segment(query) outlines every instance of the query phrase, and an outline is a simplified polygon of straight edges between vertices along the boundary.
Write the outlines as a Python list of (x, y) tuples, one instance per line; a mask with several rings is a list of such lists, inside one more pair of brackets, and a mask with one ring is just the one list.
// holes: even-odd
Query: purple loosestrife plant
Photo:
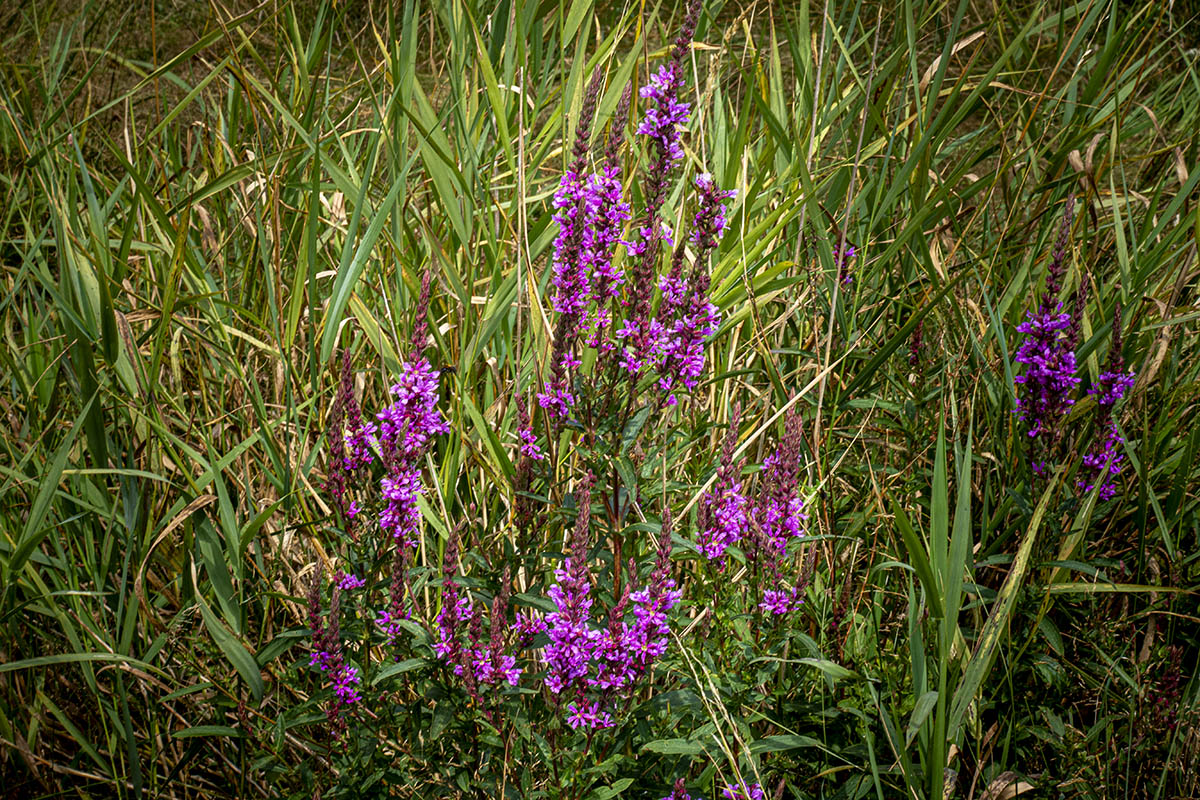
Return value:
[(1077, 479), (1076, 486), (1084, 492), (1090, 492), (1099, 485), (1098, 495), (1100, 500), (1108, 500), (1116, 495), (1116, 479), (1119, 475), (1124, 458), (1121, 449), (1125, 442), (1113, 413), (1116, 405), (1134, 384), (1135, 376), (1132, 370), (1125, 372), (1122, 352), (1121, 321), (1121, 308), (1118, 302), (1114, 310), (1113, 327), (1113, 338), (1106, 370), (1100, 374), (1089, 393), (1096, 398), (1096, 434), (1092, 445), (1084, 456), (1082, 462), (1083, 476)]
[(693, 266), (687, 282), (679, 286), (675, 268), (662, 285), (663, 301), (659, 308), (679, 309), (673, 320), (666, 320), (661, 324), (662, 338), (656, 361), (660, 389), (665, 393), (667, 405), (675, 405), (676, 399), (672, 390), (678, 380), (689, 390), (694, 388), (705, 366), (704, 344), (716, 331), (721, 317), (708, 295), (710, 281), (707, 269), (708, 260), (727, 226), (725, 200), (733, 197), (736, 192), (719, 190), (710, 174), (698, 175), (695, 182), (699, 196), (698, 209), (693, 222), (692, 241), (697, 252)]
[(331, 498), (348, 532), (353, 538), (356, 534), (356, 517), (359, 511), (358, 504), (351, 498), (349, 480), (361, 469), (368, 466), (374, 459), (373, 446), (378, 428), (374, 424), (363, 420), (360, 407), (354, 394), (354, 379), (350, 352), (347, 348), (343, 351), (338, 388), (330, 413), (329, 460), (324, 488)]
[(400, 364), (400, 373), (390, 392), (396, 400), (378, 413), (379, 427), (378, 436), (388, 474), (381, 480), (381, 491), (386, 504), (379, 518), (380, 526), (403, 546), (415, 548), (419, 543), (420, 513), (417, 498), (425, 492), (421, 471), (423, 459), (435, 436), (449, 432), (449, 426), (438, 408), (439, 388), (438, 373), (421, 353), (427, 333), (426, 311), (429, 303), (430, 277), (427, 271), (423, 278), (412, 342), (413, 351), (410, 358)]
[(807, 519), (800, 491), (802, 432), (799, 414), (793, 409), (786, 418), (784, 435), (775, 452), (764, 460), (760, 478), (760, 491), (758, 500), (751, 512), (751, 525), (753, 533), (747, 555), (761, 571), (765, 581), (762, 609), (776, 615), (782, 615), (798, 607), (801, 601), (798, 586), (785, 587), (782, 572), (782, 564), (790, 540), (804, 536), (804, 524)]
[(635, 675), (645, 674), (649, 671), (654, 660), (662, 656), (666, 650), (670, 632), (666, 614), (680, 602), (682, 595), (670, 573), (671, 535), (672, 523), (669, 507), (664, 509), (654, 569), (646, 586), (630, 595), (634, 608), (635, 623), (629, 631), (629, 660)]
[(624, 342), (621, 364), (631, 375), (636, 375), (649, 364), (663, 327), (651, 314), (654, 281), (662, 242), (671, 243), (672, 234), (661, 214), (673, 170), (683, 156), (679, 129), (688, 122), (691, 107), (679, 99), (684, 77), (683, 62), (694, 32), (700, 5), (692, 2), (667, 64), (661, 66), (638, 94), (647, 101), (647, 108), (636, 132), (648, 138), (654, 156), (645, 172), (644, 189), (645, 202), (636, 227), (636, 234), (626, 246), (634, 265), (627, 303), (630, 307), (630, 314), (617, 334)]
[(576, 350), (577, 343), (584, 331), (587, 312), (592, 298), (585, 240), (596, 244), (590, 212), (597, 213), (602, 200), (593, 191), (598, 187), (584, 175), (591, 138), (591, 128), (602, 83), (602, 72), (597, 68), (586, 90), (577, 125), (572, 162), (563, 176), (553, 202), (558, 230), (554, 245), (551, 304), (557, 315), (549, 378), (538, 397), (539, 405), (560, 422), (567, 418), (577, 399), (571, 385), (571, 377), (581, 363)]
[(853, 282), (853, 274), (849, 263), (856, 257), (856, 248), (852, 245), (847, 244), (845, 248), (844, 252), (839, 252), (837, 248), (834, 249), (834, 255), (839, 271), (839, 281), (844, 286), (850, 286)]
[(532, 423), (524, 396), (517, 394), (518, 426), (519, 451), (520, 455), (533, 461), (540, 461), (546, 458), (537, 443), (537, 437), (532, 428)]
[[(1072, 319), (1058, 299), (1063, 274), (1065, 253), (1073, 215), (1074, 199), (1069, 197), (1044, 288), (1036, 312), (1027, 313), (1025, 321), (1016, 329), (1024, 336), (1015, 352), (1014, 361), (1025, 366), (1025, 371), (1015, 378), (1018, 391), (1017, 414), (1028, 427), (1027, 435), (1034, 440), (1044, 435), (1049, 442), (1042, 449), (1052, 448), (1061, 433), (1059, 429), (1062, 418), (1073, 403), (1072, 395), (1079, 381), (1076, 375), (1076, 356), (1072, 343)], [(1042, 475), (1046, 469), (1044, 459), (1034, 459), (1034, 470)]]
[(590, 278), (596, 306), (587, 345), (606, 353), (614, 347), (606, 336), (612, 321), (612, 304), (619, 298), (621, 287), (625, 280), (624, 272), (614, 265), (615, 249), (625, 225), (631, 217), (630, 204), (624, 199), (621, 178), (622, 170), (621, 155), (631, 96), (631, 87), (626, 86), (618, 105), (610, 130), (605, 151), (604, 165), (600, 174), (589, 177), (589, 197), (592, 201), (585, 241), (585, 251), (591, 274)]
[(335, 740), (340, 738), (346, 730), (346, 724), (341, 712), (361, 701), (359, 687), (361, 680), (358, 668), (349, 664), (344, 657), (340, 628), (341, 598), (342, 587), (336, 581), (333, 586), (328, 616), (322, 621), (320, 599), (323, 574), (319, 569), (315, 574), (308, 593), (310, 629), (312, 636), (312, 649), (309, 664), (322, 672), (332, 686), (335, 695), (326, 705), (326, 714), (331, 734)]
[(734, 405), (729, 424), (729, 429), (724, 441), (716, 483), (702, 496), (697, 521), (697, 545), (701, 553), (710, 561), (716, 560), (719, 566), (724, 566), (726, 549), (731, 545), (739, 544), (748, 529), (749, 521), (748, 512), (749, 500), (744, 491), (740, 477), (742, 462), (734, 462), (740, 416), (740, 403)]
[(545, 686), (555, 695), (574, 689), (581, 692), (589, 671), (589, 666), (600, 638), (600, 632), (590, 626), (592, 599), (592, 580), (587, 564), (590, 517), (591, 476), (583, 480), (577, 489), (578, 512), (569, 547), (569, 555), (555, 572), (556, 582), (546, 592), (557, 609), (546, 617), (547, 634), (551, 640), (542, 653), (546, 668)]

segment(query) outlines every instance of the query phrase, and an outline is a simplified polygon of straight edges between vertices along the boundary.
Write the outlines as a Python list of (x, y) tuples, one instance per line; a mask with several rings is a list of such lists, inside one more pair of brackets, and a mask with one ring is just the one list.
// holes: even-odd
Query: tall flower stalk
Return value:
[(1077, 488), (1089, 493), (1098, 486), (1099, 500), (1109, 500), (1116, 495), (1116, 479), (1120, 473), (1124, 458), (1122, 448), (1126, 442), (1120, 432), (1114, 412), (1115, 407), (1136, 381), (1134, 371), (1125, 371), (1122, 351), (1121, 308), (1119, 302), (1114, 309), (1113, 336), (1106, 370), (1100, 374), (1089, 393), (1096, 398), (1095, 439), (1083, 459), (1082, 468), (1083, 476), (1077, 479)]
[(1074, 401), (1073, 393), (1079, 381), (1076, 372), (1072, 315), (1064, 310), (1058, 295), (1061, 289), (1066, 248), (1073, 218), (1074, 198), (1069, 196), (1043, 290), (1036, 311), (1027, 313), (1026, 319), (1017, 329), (1023, 337), (1015, 352), (1014, 361), (1025, 366), (1025, 372), (1015, 377), (1018, 393), (1016, 413), (1026, 423), (1028, 437), (1042, 442), (1041, 457), (1034, 457), (1033, 466), (1036, 474), (1044, 474), (1046, 467), (1044, 454), (1052, 449), (1061, 435), (1060, 423)]

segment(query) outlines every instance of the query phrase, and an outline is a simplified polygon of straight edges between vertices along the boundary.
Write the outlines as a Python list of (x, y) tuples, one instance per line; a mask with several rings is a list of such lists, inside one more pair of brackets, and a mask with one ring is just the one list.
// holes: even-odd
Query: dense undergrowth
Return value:
[[(4, 343), (0, 350), (0, 784), (10, 796), (664, 797), (719, 797), (729, 783), (777, 797), (1195, 797), (1200, 790), (1200, 552), (1199, 386), (1200, 93), (1193, 20), (1165, 2), (707, 4), (679, 49), (683, 5), (407, 3), (156, 4), (114, 11), (110, 4), (34, 4), (6, 13), (0, 83), (0, 304)], [(623, 270), (610, 335), (641, 312), (702, 336), (701, 354), (626, 327), (614, 353), (646, 357), (638, 377), (598, 343), (594, 304), (577, 340), (562, 271), (570, 172), (600, 172), (613, 134), (629, 216), (612, 264)], [(642, 122), (661, 97), (637, 91), (676, 56), (687, 114), (678, 162), (660, 186), (650, 179), (664, 151)], [(559, 662), (569, 635), (609, 642), (573, 673)], [(390, 434), (351, 424), (407, 397)], [(398, 540), (379, 530), (382, 480), (403, 522)], [(587, 587), (592, 621), (568, 626), (562, 611)], [(676, 260), (695, 308), (668, 300)], [(429, 441), (408, 438), (419, 405)], [(594, 104), (592, 148), (576, 148)], [(354, 469), (340, 483), (344, 431)], [(680, 257), (653, 231), (668, 222)]]

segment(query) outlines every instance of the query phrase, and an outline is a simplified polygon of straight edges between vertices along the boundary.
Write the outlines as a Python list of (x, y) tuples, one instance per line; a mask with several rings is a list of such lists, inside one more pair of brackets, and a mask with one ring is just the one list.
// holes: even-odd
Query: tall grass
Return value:
[[(779, 652), (764, 660), (763, 686), (790, 671), (819, 670), (815, 694), (760, 703), (685, 636), (682, 663), (703, 687), (697, 728), (648, 753), (748, 754), (794, 797), (996, 797), (1020, 779), (1052, 797), (1191, 797), (1198, 789), (1197, 560), (1200, 433), (1188, 423), (1197, 405), (1200, 75), (1181, 9), (1164, 3), (906, 2), (707, 6), (689, 58), (697, 109), (688, 158), (740, 193), (712, 277), (723, 324), (709, 351), (719, 376), (698, 392), (693, 500), (712, 470), (734, 399), (755, 398), (741, 436), (759, 450), (793, 397), (804, 416), (820, 556), (801, 628), (814, 653)], [(190, 31), (175, 27), (163, 53), (144, 46), (178, 8), (111, 19), (109, 3), (89, 3), (70, 15), (40, 3), (11, 13), (0, 76), (0, 181), (9, 200), (0, 217), (3, 407), (0, 478), (0, 780), (15, 796), (308, 796), (329, 782), (311, 689), (296, 676), (304, 638), (303, 581), (331, 546), (320, 449), (341, 347), (385, 377), (395, 370), (423, 271), (435, 276), (430, 316), (454, 430), (436, 450), (427, 523), (442, 536), (469, 508), (495, 519), (507, 513), (515, 419), (509, 394), (544, 377), (550, 350), (547, 253), (554, 234), (549, 208), (586, 80), (597, 65), (609, 74), (598, 118), (608, 120), (628, 79), (643, 81), (682, 12), (669, 4), (406, 2), (383, 6), (284, 2), (233, 11), (213, 2)], [(1103, 369), (1115, 304), (1126, 309), (1125, 358), (1139, 373), (1123, 420), (1131, 475), (1114, 501), (1070, 500), (1076, 466), (1044, 483), (1032, 477), (1014, 415), (1014, 330), (1039, 287), (1067, 195), (1080, 197), (1066, 284), (1088, 286), (1080, 359), (1085, 385)], [(1174, 668), (1183, 685), (1173, 728), (1155, 710), (1154, 693)], [(856, 246), (851, 283), (841, 283), (834, 254)], [(1085, 430), (1091, 405), (1082, 401), (1071, 416)]]

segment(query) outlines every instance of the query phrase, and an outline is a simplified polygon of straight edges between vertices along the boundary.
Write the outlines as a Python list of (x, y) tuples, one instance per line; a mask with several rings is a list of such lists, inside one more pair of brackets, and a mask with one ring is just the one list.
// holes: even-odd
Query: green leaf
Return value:
[[(261, 701), (264, 691), (264, 683), (255, 659), (233, 633), (223, 625), (201, 596), (197, 586), (195, 598), (206, 627), (220, 649), (249, 687), (256, 701)], [(195, 577), (193, 572), (193, 582)]]
[(673, 738), (654, 741), (644, 744), (642, 750), (664, 754), (681, 755), (698, 755), (704, 752), (703, 747), (697, 742), (681, 738)]

